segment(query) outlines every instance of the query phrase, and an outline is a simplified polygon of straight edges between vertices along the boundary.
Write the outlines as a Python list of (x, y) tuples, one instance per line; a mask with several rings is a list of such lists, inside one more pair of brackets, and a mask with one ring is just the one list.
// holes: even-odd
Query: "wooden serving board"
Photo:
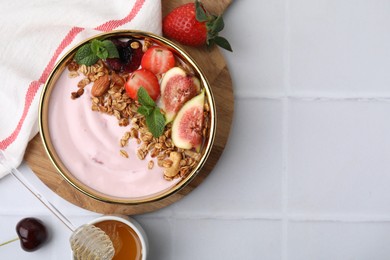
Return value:
[[(232, 83), (228, 69), (224, 59), (219, 49), (214, 47), (210, 50), (203, 48), (193, 48), (182, 46), (193, 57), (203, 70), (210, 83), (215, 98), (217, 110), (217, 125), (215, 142), (210, 155), (202, 171), (193, 179), (191, 183), (178, 192), (168, 197), (157, 202), (139, 205), (130, 205), (112, 204), (99, 201), (89, 197), (80, 192), (66, 182), (56, 170), (49, 159), (44, 149), (40, 136), (38, 135), (30, 141), (26, 151), (25, 160), (39, 178), (52, 190), (60, 196), (70, 202), (80, 207), (93, 211), (106, 214), (118, 214), (131, 215), (144, 213), (154, 211), (169, 205), (177, 201), (194, 189), (208, 176), (218, 161), (224, 149), (229, 136), (231, 126), (234, 107), (234, 101)], [(224, 11), (228, 7), (232, 0), (222, 0), (218, 1), (210, 0), (202, 0), (205, 7), (212, 13), (218, 14)], [(163, 15), (165, 15), (174, 8), (185, 3), (192, 2), (192, 0), (162, 0), (163, 11)]]

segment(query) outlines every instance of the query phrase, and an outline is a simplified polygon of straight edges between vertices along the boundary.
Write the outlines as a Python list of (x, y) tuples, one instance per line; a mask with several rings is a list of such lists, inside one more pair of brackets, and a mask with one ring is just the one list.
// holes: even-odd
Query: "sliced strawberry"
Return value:
[(160, 74), (164, 73), (170, 69), (175, 66), (175, 58), (172, 52), (169, 50), (163, 47), (159, 46), (154, 46), (150, 48), (144, 53), (144, 54), (142, 58), (141, 65), (143, 68), (147, 69), (156, 74)]
[(132, 99), (137, 100), (137, 92), (138, 90), (141, 86), (146, 89), (146, 90), (151, 98), (156, 101), (157, 99), (160, 95), (160, 86), (157, 78), (154, 73), (146, 69), (142, 68), (131, 73), (126, 83), (125, 84), (125, 88), (127, 93)]

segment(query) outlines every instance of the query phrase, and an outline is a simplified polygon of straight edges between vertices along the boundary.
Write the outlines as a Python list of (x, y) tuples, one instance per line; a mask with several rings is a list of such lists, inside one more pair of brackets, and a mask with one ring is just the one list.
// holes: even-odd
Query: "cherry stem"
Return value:
[(15, 238), (0, 244), (0, 247), (8, 244), (16, 241), (20, 239), (19, 238), (20, 237)]

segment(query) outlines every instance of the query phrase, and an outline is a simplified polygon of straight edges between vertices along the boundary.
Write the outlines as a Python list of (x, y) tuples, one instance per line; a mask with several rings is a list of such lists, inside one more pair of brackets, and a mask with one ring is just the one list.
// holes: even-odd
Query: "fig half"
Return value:
[(178, 112), (183, 106), (184, 104), (199, 93), (200, 89), (200, 82), (198, 78), (194, 76), (187, 74), (182, 68), (178, 67), (174, 67), (166, 72), (162, 80), (161, 85), (161, 92), (160, 107), (164, 110), (166, 119), (166, 123), (171, 122), (175, 117)]
[(176, 146), (183, 149), (189, 149), (194, 148), (198, 151), (200, 150), (202, 143), (203, 115), (204, 109), (204, 105), (205, 95), (203, 90), (201, 93), (190, 100), (181, 108), (173, 122), (172, 129), (172, 140), (175, 145)]

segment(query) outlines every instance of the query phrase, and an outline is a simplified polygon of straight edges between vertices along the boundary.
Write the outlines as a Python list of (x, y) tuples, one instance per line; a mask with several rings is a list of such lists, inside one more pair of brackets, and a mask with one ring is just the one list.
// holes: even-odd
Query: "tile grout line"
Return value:
[[(207, 220), (230, 221), (252, 220), (257, 221), (259, 220), (264, 221), (275, 221), (280, 222), (284, 219), (288, 219), (288, 223), (309, 222), (347, 223), (349, 224), (358, 223), (370, 223), (374, 224), (383, 223), (390, 224), (390, 215), (383, 215), (379, 214), (375, 215), (362, 215), (356, 214), (352, 215), (348, 214), (341, 214), (327, 215), (321, 214), (299, 213), (287, 213), (283, 214), (257, 214), (252, 216), (242, 215), (235, 216), (221, 215), (216, 216), (202, 215), (197, 215), (195, 216), (191, 214), (187, 215), (178, 215), (174, 217), (168, 215), (164, 216), (144, 216), (138, 215), (135, 219), (141, 219), (145, 221), (152, 220), (165, 220), (169, 221), (173, 219), (176, 220)], [(27, 214), (48, 217), (53, 217), (50, 212), (42, 214), (42, 211), (33, 211), (29, 210), (19, 211), (0, 211), (0, 217), (23, 217)], [(91, 212), (92, 215), (78, 214), (71, 213), (66, 215), (66, 217), (73, 221), (78, 218), (94, 218), (97, 213)], [(53, 221), (58, 221), (54, 216)]]
[(286, 98), (283, 101), (283, 105), (282, 128), (282, 143), (283, 147), (282, 154), (282, 260), (288, 260), (288, 226), (289, 222), (288, 207), (288, 129), (288, 122), (289, 118), (288, 114), (289, 100), (290, 99)]
[(291, 71), (290, 61), (291, 47), (290, 34), (291, 30), (289, 22), (290, 22), (290, 0), (285, 0), (285, 36), (284, 71), (284, 87), (286, 96), (282, 98), (283, 109), (282, 120), (282, 188), (282, 251), (281, 260), (289, 260), (288, 249), (288, 226), (289, 222), (288, 215), (288, 144), (289, 122), (289, 115), (288, 111), (289, 105), (289, 97), (291, 94), (291, 77), (290, 79)]
[[(289, 95), (268, 94), (264, 94), (258, 95), (254, 94), (249, 96), (242, 95), (244, 96), (235, 96), (239, 99), (249, 100), (253, 99), (276, 100), (282, 101), (287, 98), (287, 99), (294, 100), (310, 102), (315, 102), (320, 101), (318, 102), (335, 101), (342, 101), (363, 102), (390, 102), (390, 97), (384, 96), (376, 96), (372, 95), (368, 96), (348, 95), (343, 96), (321, 95), (314, 96), (312, 95), (301, 95), (297, 94), (293, 95), (289, 94)], [(286, 88), (286, 92), (291, 90)]]
[(331, 215), (303, 213), (296, 214), (289, 214), (289, 221), (294, 222), (322, 222), (345, 223), (390, 223), (390, 215), (365, 215), (353, 214), (355, 215), (347, 214), (335, 214)]
[[(174, 217), (174, 219), (179, 220), (177, 219), (184, 220), (211, 220), (230, 221), (251, 220), (273, 221), (277, 221), (279, 222), (281, 221), (283, 217), (282, 215), (278, 213), (279, 214), (257, 214), (252, 216), (244, 215), (231, 215), (227, 214), (215, 215), (201, 215), (185, 214), (181, 214)], [(171, 218), (168, 216), (148, 216), (144, 217), (140, 217), (145, 220), (150, 219), (166, 219)]]
[(177, 229), (176, 225), (174, 225), (173, 221), (177, 220), (176, 219), (172, 217), (171, 218), (167, 218), (167, 220), (169, 224), (171, 232), (170, 233), (170, 241), (172, 241), (172, 243), (170, 245), (170, 257), (173, 257), (175, 254), (176, 247), (173, 242), (176, 235)]

